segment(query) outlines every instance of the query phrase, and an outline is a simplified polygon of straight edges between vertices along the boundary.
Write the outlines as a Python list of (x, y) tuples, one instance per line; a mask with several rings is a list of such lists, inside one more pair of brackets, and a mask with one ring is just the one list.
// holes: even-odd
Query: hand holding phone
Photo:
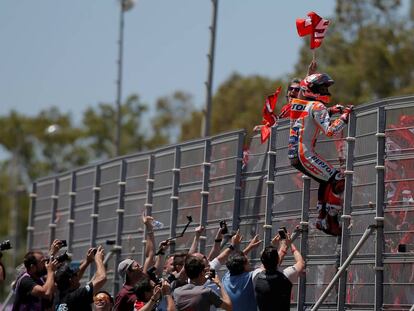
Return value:
[(280, 227), (279, 231), (278, 229), (278, 233), (279, 235), (281, 240), (286, 240), (287, 238), (287, 231), (286, 227)]
[(227, 224), (225, 220), (221, 220), (223, 221), (220, 221), (221, 234), (223, 234), (223, 235), (228, 233), (228, 231)]

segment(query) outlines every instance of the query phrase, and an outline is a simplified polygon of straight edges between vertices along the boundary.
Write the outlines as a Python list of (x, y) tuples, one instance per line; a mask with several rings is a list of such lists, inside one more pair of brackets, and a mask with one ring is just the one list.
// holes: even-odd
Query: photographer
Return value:
[(7, 240), (0, 243), (0, 285), (6, 278), (6, 271), (4, 266), (2, 262), (1, 261), (2, 255), (3, 257), (2, 251), (6, 250), (11, 249), (11, 245), (9, 240)]
[(6, 278), (6, 271), (4, 266), (2, 262), (1, 263), (2, 254), (0, 251), (0, 285)]
[(155, 283), (148, 279), (143, 279), (135, 286), (134, 291), (137, 297), (137, 299), (134, 304), (134, 311), (146, 311), (159, 310), (176, 311), (175, 307), (174, 302), (170, 294), (170, 287), (167, 281), (162, 281), (162, 283), (155, 285)]
[(146, 247), (145, 252), (146, 258), (143, 266), (137, 261), (130, 258), (125, 259), (118, 264), (118, 273), (124, 282), (122, 287), (116, 296), (114, 310), (132, 310), (135, 302), (137, 298), (133, 290), (135, 285), (142, 279), (147, 277), (147, 270), (154, 265), (155, 243), (153, 228), (153, 217), (142, 215), (142, 221), (146, 229)]
[[(26, 272), (19, 276), (15, 283), (14, 292), (15, 290), (15, 300), (13, 306), (12, 311), (18, 311), (23, 310), (28, 311), (32, 310), (34, 311), (45, 310), (51, 307), (53, 303), (54, 284), (55, 280), (54, 273), (58, 265), (58, 260), (47, 260), (41, 251), (29, 251), (24, 257), (24, 261), (23, 261)], [(44, 275), (46, 277), (45, 282), (43, 279)]]
[[(96, 249), (93, 248), (89, 249), (85, 261), (83, 261), (78, 271), (73, 269), (68, 265), (61, 267), (56, 273), (56, 281), (59, 292), (58, 302), (56, 308), (57, 311), (70, 311), (74, 310), (79, 311), (92, 311), (91, 305), (93, 301), (94, 294), (98, 292), (106, 282), (106, 271), (103, 263), (104, 257), (104, 250), (102, 246), (100, 246)], [(79, 282), (87, 267), (93, 261), (95, 261), (96, 267), (96, 271), (91, 281), (85, 286), (81, 287)]]

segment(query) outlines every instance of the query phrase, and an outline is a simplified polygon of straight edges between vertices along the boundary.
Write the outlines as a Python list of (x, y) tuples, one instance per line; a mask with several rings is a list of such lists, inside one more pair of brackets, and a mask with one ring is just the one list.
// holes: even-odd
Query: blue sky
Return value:
[[(1, 42), (0, 63), (0, 114), (6, 114), (12, 109), (31, 115), (51, 106), (58, 106), (63, 112), (71, 112), (75, 122), (80, 122), (80, 118), (86, 107), (96, 105), (100, 102), (114, 102), (116, 93), (116, 69), (119, 9), (117, 0), (2, 0), (0, 4), (0, 38)], [(191, 93), (196, 104), (203, 105), (205, 96), (204, 82), (207, 76), (207, 54), (209, 46), (209, 27), (211, 19), (211, 0), (138, 0), (134, 8), (125, 14), (124, 79), (123, 98), (132, 93), (138, 93), (144, 102), (152, 106), (157, 98), (181, 90)], [(214, 89), (236, 71), (244, 75), (259, 74), (275, 78), (293, 71), (293, 67), (297, 60), (301, 40), (296, 33), (295, 20), (312, 10), (326, 18), (334, 13), (335, 0), (307, 0), (287, 1), (265, 0), (219, 0), (218, 25), (214, 74)]]

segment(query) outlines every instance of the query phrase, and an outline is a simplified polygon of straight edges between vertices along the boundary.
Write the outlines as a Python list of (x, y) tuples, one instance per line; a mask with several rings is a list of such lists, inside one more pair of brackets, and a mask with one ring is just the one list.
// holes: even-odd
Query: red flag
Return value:
[(311, 50), (312, 49), (318, 48), (322, 43), (323, 38), (324, 40), (325, 33), (329, 24), (329, 20), (324, 19), (318, 15), (314, 12), (308, 12), (308, 18), (304, 19), (296, 19), (296, 23), (298, 34), (302, 37), (307, 35), (311, 35), (310, 46)]
[(281, 87), (278, 87), (274, 94), (269, 95), (267, 98), (262, 110), (262, 114), (263, 118), (262, 123), (264, 124), (261, 129), (261, 143), (263, 143), (269, 138), (270, 134), (270, 127), (271, 127), (276, 123), (277, 119), (274, 113), (276, 107), (278, 96), (281, 90)]

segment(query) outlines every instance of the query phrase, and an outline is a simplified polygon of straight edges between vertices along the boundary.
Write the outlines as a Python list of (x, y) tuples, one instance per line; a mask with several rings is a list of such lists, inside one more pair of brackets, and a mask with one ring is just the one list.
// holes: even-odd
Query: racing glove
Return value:
[(345, 108), (344, 106), (338, 104), (328, 108), (328, 109), (329, 116), (331, 116), (335, 114), (341, 114)]
[(353, 105), (348, 105), (343, 111), (342, 116), (341, 114), (340, 119), (344, 121), (344, 123), (346, 123), (347, 124), (349, 120), (349, 116), (352, 111), (353, 111), (354, 107)]

